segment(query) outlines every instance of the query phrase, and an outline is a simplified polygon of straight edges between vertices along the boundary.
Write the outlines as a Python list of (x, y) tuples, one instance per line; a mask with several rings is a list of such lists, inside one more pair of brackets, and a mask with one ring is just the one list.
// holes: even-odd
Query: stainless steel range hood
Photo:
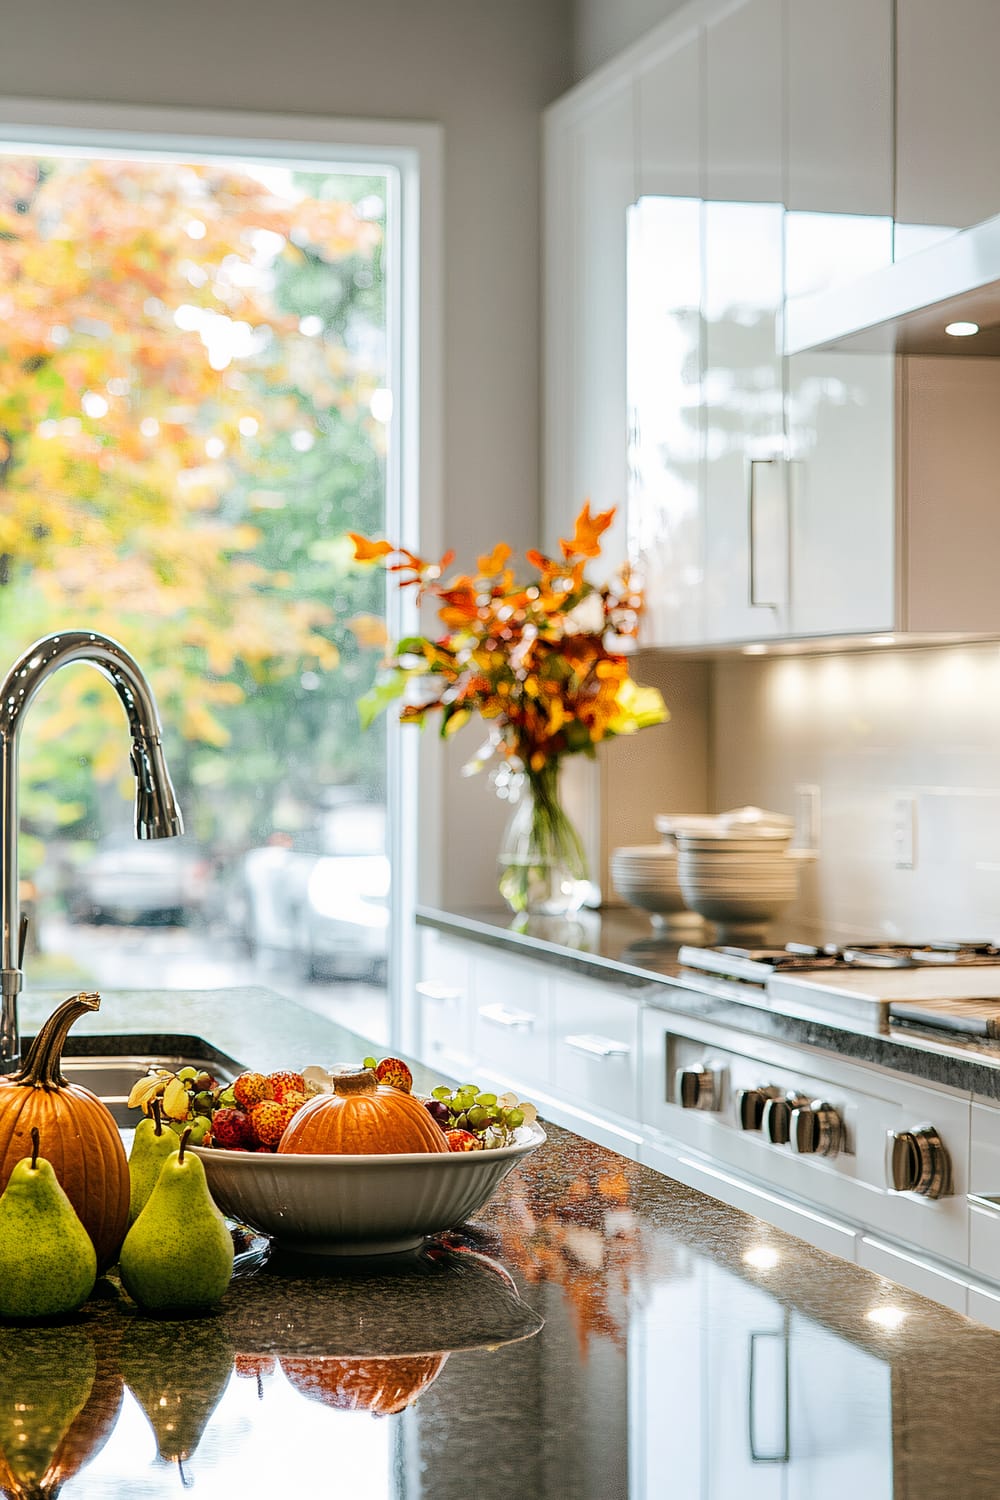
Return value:
[[(825, 293), (789, 300), (786, 313), (785, 352), (791, 354), (823, 350), (1000, 358), (1000, 215), (958, 232), (920, 252)], [(977, 323), (981, 331), (973, 337), (955, 337), (945, 333), (945, 324), (960, 321)]]

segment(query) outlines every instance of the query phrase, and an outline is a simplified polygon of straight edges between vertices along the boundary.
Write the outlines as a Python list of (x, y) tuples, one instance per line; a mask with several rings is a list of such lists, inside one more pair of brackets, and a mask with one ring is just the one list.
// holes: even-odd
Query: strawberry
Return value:
[(295, 1112), (287, 1103), (265, 1100), (255, 1105), (250, 1113), (250, 1121), (257, 1140), (265, 1147), (276, 1146)]
[(470, 1131), (455, 1128), (444, 1131), (449, 1150), (453, 1152), (479, 1150), (481, 1144), (478, 1138)]
[(252, 1072), (245, 1072), (236, 1079), (232, 1087), (236, 1102), (249, 1111), (255, 1105), (270, 1098), (267, 1078), (263, 1074)]
[(223, 1108), (215, 1112), (212, 1121), (212, 1131), (215, 1144), (230, 1148), (244, 1147), (252, 1138), (252, 1127), (249, 1117), (241, 1110), (234, 1108)]
[(281, 1101), (288, 1092), (306, 1093), (306, 1086), (302, 1074), (285, 1070), (271, 1073), (265, 1078), (270, 1090), (268, 1097)]
[(401, 1091), (409, 1093), (412, 1091), (413, 1079), (412, 1072), (405, 1062), (398, 1058), (388, 1057), (380, 1060), (376, 1065), (375, 1072), (378, 1083), (391, 1086)]

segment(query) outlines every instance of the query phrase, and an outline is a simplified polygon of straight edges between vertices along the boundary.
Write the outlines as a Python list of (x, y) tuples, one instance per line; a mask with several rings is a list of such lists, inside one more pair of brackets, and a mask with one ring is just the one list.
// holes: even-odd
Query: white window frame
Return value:
[[(56, 148), (78, 152), (129, 151), (190, 158), (247, 157), (313, 165), (363, 164), (391, 169), (399, 200), (390, 204), (390, 258), (396, 267), (387, 290), (390, 306), (390, 385), (394, 397), (390, 431), (386, 526), (388, 535), (415, 549), (441, 532), (443, 461), (443, 130), (431, 123), (272, 114), (256, 112), (81, 103), (0, 97), (0, 142), (23, 146), (27, 153)], [(421, 782), (417, 738), (390, 724), (387, 768), (388, 846), (394, 878), (389, 955), (388, 1027), (390, 1047), (413, 1051), (417, 1043), (411, 1005), (416, 962), (413, 914), (417, 897), (418, 862), (417, 811), (414, 790)], [(408, 632), (416, 625), (398, 591), (389, 589), (385, 600), (390, 633)]]

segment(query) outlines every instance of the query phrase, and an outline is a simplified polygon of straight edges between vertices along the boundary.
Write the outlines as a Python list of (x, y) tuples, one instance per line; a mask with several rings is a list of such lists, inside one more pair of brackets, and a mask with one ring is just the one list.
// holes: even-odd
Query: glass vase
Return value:
[(579, 911), (591, 891), (587, 861), (581, 840), (559, 797), (559, 763), (555, 760), (538, 771), (521, 773), (506, 783), (506, 790), (513, 807), (503, 835), (498, 861), (500, 894), (514, 913), (532, 916), (565, 916)]

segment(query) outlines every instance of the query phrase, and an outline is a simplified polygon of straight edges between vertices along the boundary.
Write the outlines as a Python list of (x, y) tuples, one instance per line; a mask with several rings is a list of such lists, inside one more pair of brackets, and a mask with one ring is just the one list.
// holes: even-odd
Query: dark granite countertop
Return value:
[(945, 1033), (913, 1025), (880, 1024), (849, 1017), (796, 1009), (792, 1003), (755, 1002), (754, 988), (701, 974), (694, 980), (678, 961), (679, 940), (654, 934), (650, 922), (639, 913), (613, 909), (582, 913), (571, 919), (513, 919), (504, 908), (446, 910), (422, 906), (417, 913), (418, 924), (464, 939), (513, 952), (588, 977), (615, 982), (644, 1003), (772, 1039), (808, 1045), (849, 1058), (886, 1067), (927, 1082), (947, 1085), (986, 1099), (1000, 1099), (1000, 1043), (969, 1038), (946, 1039)]
[[(483, 1494), (550, 1500), (658, 1500), (666, 1494), (722, 1500), (739, 1493), (810, 1497), (853, 1492), (872, 1500), (992, 1500), (1000, 1486), (1000, 1335), (550, 1124), (548, 1142), (507, 1180), (476, 1222), (411, 1256), (349, 1264), (275, 1259), (260, 1268), (250, 1245), (244, 1269), (214, 1315), (180, 1322), (143, 1316), (108, 1279), (76, 1319), (47, 1328), (0, 1327), (0, 1491), (11, 1496), (57, 1492), (23, 1483), (29, 1468), (63, 1478), (62, 1496), (106, 1500), (178, 1495), (185, 1484), (205, 1493), (262, 1498), (306, 1489), (376, 1500)], [(277, 1066), (356, 1058), (366, 1042), (263, 990), (176, 995), (107, 995), (100, 1015), (87, 1019), (89, 1035), (161, 1032), (200, 1036), (249, 1063)], [(46, 997), (26, 998), (25, 1030), (49, 1007)]]

